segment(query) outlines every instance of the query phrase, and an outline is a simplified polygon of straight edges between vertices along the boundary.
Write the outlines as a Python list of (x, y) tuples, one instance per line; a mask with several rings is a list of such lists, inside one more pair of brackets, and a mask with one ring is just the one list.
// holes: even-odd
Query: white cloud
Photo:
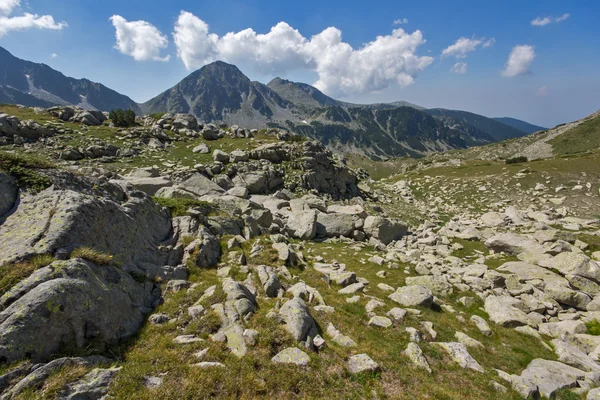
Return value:
[(512, 77), (529, 73), (529, 67), (533, 61), (536, 55), (533, 46), (529, 45), (517, 45), (512, 49), (507, 61), (505, 68), (502, 72), (502, 75), (506, 77)]
[(220, 37), (214, 33), (210, 33), (208, 24), (189, 12), (182, 11), (176, 23), (173, 34), (179, 57), (183, 62), (188, 70), (200, 67), (215, 60), (221, 60), (252, 69), (261, 74), (281, 74), (296, 70), (310, 70), (318, 73), (318, 80), (314, 84), (320, 89), (332, 95), (359, 93), (381, 90), (395, 84), (405, 86), (414, 82), (415, 77), (433, 61), (432, 57), (418, 56), (414, 53), (425, 41), (418, 30), (410, 34), (401, 29), (394, 29), (390, 35), (378, 36), (372, 41), (356, 49), (349, 44), (342, 41), (342, 31), (332, 26), (308, 39), (295, 29), (285, 22), (280, 22), (265, 34), (260, 34), (249, 28), (236, 33), (230, 32)]
[(60, 30), (68, 26), (66, 22), (56, 22), (51, 15), (41, 15), (26, 13), (20, 16), (10, 16), (16, 7), (17, 8), (20, 4), (20, 0), (0, 0), (0, 38), (11, 31), (19, 31), (33, 28), (40, 29)]
[(12, 13), (13, 9), (19, 6), (20, 4), (20, 0), (0, 0), (0, 14), (5, 15), (9, 15)]
[(408, 23), (408, 19), (406, 18), (400, 18), (393, 21), (394, 26), (395, 25), (407, 24)]
[(48, 15), (40, 16), (36, 14), (26, 13), (24, 15), (15, 17), (0, 17), (0, 37), (11, 31), (18, 31), (33, 28), (55, 30), (60, 30), (68, 26), (65, 22), (56, 22), (52, 16)]
[(548, 88), (545, 86), (544, 86), (537, 89), (536, 94), (538, 96), (547, 96), (549, 95)]
[(495, 38), (490, 38), (489, 40), (485, 41), (482, 45), (483, 48), (487, 48), (491, 46), (496, 42)]
[(116, 41), (115, 48), (123, 54), (131, 56), (138, 61), (154, 60), (157, 61), (168, 61), (171, 56), (161, 57), (160, 52), (168, 46), (168, 39), (155, 27), (151, 24), (145, 21), (129, 21), (118, 15), (113, 15), (110, 19), (116, 31)]
[(563, 21), (569, 18), (570, 14), (566, 13), (559, 17), (538, 17), (531, 21), (531, 25), (536, 26), (543, 26), (547, 25), (551, 23), (558, 23)]
[(53, 59), (58, 57), (58, 54), (54, 53), (53, 53), (49, 55), (51, 56), (50, 57)]
[(467, 71), (467, 63), (462, 62), (458, 62), (451, 68), (451, 72), (453, 72), (459, 74), (465, 74)]
[(449, 46), (442, 51), (441, 57), (447, 57), (454, 56), (457, 58), (465, 58), (469, 52), (474, 52), (480, 45), (484, 48), (490, 47), (495, 41), (495, 38), (490, 38), (487, 42), (485, 38), (478, 39), (474, 37), (472, 38), (461, 37), (453, 44)]

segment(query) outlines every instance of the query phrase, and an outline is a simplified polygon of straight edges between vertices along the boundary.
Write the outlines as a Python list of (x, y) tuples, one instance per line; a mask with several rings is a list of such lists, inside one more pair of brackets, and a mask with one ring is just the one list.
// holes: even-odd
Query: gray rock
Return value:
[(235, 323), (226, 327), (223, 331), (227, 339), (227, 346), (232, 353), (239, 358), (245, 356), (247, 352), (246, 340), (244, 336), (244, 330), (240, 324)]
[(137, 271), (145, 273), (142, 269), (158, 268), (166, 263), (165, 254), (160, 252), (158, 247), (169, 235), (172, 228), (170, 218), (167, 212), (142, 193), (124, 188), (113, 183), (98, 183), (96, 188), (74, 176), (67, 175), (68, 184), (77, 187), (79, 191), (66, 189), (62, 190), (56, 185), (34, 196), (28, 196), (21, 201), (16, 211), (8, 217), (0, 227), (0, 265), (17, 261), (39, 254), (52, 254), (60, 248), (69, 253), (77, 248), (88, 247), (114, 256), (126, 271)]
[(121, 368), (111, 368), (103, 369), (95, 368), (78, 381), (67, 385), (60, 395), (60, 399), (69, 400), (87, 399), (90, 400), (102, 400), (108, 392), (109, 386)]
[(472, 315), (470, 319), (476, 326), (480, 331), (483, 334), (487, 336), (491, 336), (493, 333), (489, 325), (482, 317), (476, 315)]
[(333, 214), (319, 213), (317, 216), (317, 236), (322, 237), (352, 237), (355, 227), (356, 217), (349, 214)]
[(583, 253), (563, 252), (554, 257), (540, 262), (541, 266), (557, 271), (561, 274), (566, 276), (575, 275), (590, 279), (596, 281), (600, 281), (600, 267), (597, 262), (592, 260)]
[(315, 238), (317, 229), (317, 215), (315, 210), (311, 210), (307, 211), (303, 211), (291, 214), (287, 220), (286, 227), (291, 237), (304, 240), (311, 240)]
[(205, 143), (201, 143), (192, 150), (193, 153), (203, 154), (207, 154), (210, 153), (210, 149), (209, 148)]
[(420, 286), (428, 288), (435, 295), (441, 297), (445, 297), (451, 295), (453, 292), (453, 287), (443, 276), (439, 275), (427, 275), (425, 276), (411, 277), (407, 277), (405, 280), (407, 286)]
[(255, 296), (245, 285), (230, 278), (229, 278), (222, 282), (223, 290), (227, 296), (226, 307), (227, 316), (230, 322), (235, 322), (255, 312), (258, 306)]
[(404, 353), (410, 360), (414, 365), (420, 368), (425, 370), (430, 373), (433, 373), (420, 347), (416, 343), (410, 342), (407, 347)]
[(440, 342), (434, 344), (445, 350), (455, 362), (456, 362), (463, 368), (472, 369), (479, 372), (485, 372), (481, 366), (468, 352), (466, 347), (463, 343), (451, 342), (444, 343)]
[(505, 327), (515, 327), (525, 325), (536, 327), (537, 325), (527, 314), (515, 306), (519, 301), (507, 296), (492, 296), (487, 297), (485, 301), (485, 310), (488, 314), (491, 321)]
[(342, 289), (338, 290), (338, 294), (340, 294), (344, 295), (353, 294), (363, 290), (365, 286), (366, 285), (360, 282), (358, 282), (347, 286)]
[(49, 266), (36, 271), (28, 278), (17, 284), (3, 296), (0, 301), (5, 308), (0, 314), (0, 356), (9, 362), (26, 357), (36, 360), (46, 360), (66, 345), (74, 348), (103, 351), (109, 345), (134, 334), (142, 324), (153, 300), (152, 294), (135, 281), (130, 275), (119, 268), (110, 265), (100, 266), (78, 259), (64, 261), (56, 261)]
[(268, 297), (277, 297), (279, 291), (283, 289), (278, 277), (271, 267), (263, 265), (259, 265), (257, 268), (257, 272), (262, 285), (265, 292)]
[(350, 373), (354, 374), (365, 373), (374, 374), (380, 372), (381, 370), (380, 366), (374, 361), (366, 354), (359, 354), (353, 356), (349, 358), (348, 363), (348, 369)]
[(213, 151), (213, 160), (218, 162), (227, 163), (229, 162), (230, 158), (229, 154), (223, 151), (217, 149)]
[(394, 307), (389, 311), (385, 314), (392, 319), (397, 322), (401, 322), (404, 319), (408, 312), (402, 308)]
[(172, 124), (174, 128), (181, 129), (187, 129), (194, 130), (198, 128), (198, 124), (197, 120), (194, 116), (190, 114), (185, 114), (180, 113), (176, 114)]
[(585, 372), (559, 362), (541, 359), (534, 359), (521, 374), (521, 377), (531, 382), (537, 386), (541, 395), (547, 398), (553, 398), (556, 392), (560, 389), (574, 387), (577, 385), (577, 381), (585, 379)]
[(600, 388), (595, 388), (588, 392), (586, 399), (587, 400), (600, 400)]
[(368, 325), (369, 326), (373, 326), (383, 328), (389, 328), (393, 324), (391, 320), (385, 317), (379, 316), (374, 316), (369, 320)]
[(160, 189), (173, 186), (172, 182), (169, 178), (165, 177), (140, 177), (128, 176), (124, 178), (135, 188), (153, 197)]
[(205, 268), (214, 267), (217, 263), (221, 254), (221, 248), (219, 239), (206, 228), (202, 226), (196, 234), (196, 238), (184, 249), (184, 257), (182, 263), (186, 264), (188, 260), (192, 260), (198, 267)]
[(292, 336), (297, 341), (304, 341), (309, 336), (314, 337), (318, 333), (315, 321), (312, 317), (308, 308), (304, 302), (299, 298), (295, 298), (291, 300), (288, 300), (280, 309), (279, 314), (285, 323), (285, 328)]
[(433, 295), (430, 289), (422, 286), (405, 286), (399, 288), (387, 297), (401, 305), (407, 307), (413, 307), (417, 306), (430, 307), (433, 303)]
[(398, 221), (394, 221), (383, 217), (375, 216), (370, 216), (365, 219), (363, 230), (368, 236), (377, 239), (386, 245), (395, 240), (399, 239), (406, 234), (408, 229), (405, 223)]
[(310, 363), (310, 358), (308, 354), (299, 349), (295, 347), (290, 347), (292, 348), (287, 348), (281, 351), (271, 359), (272, 362), (282, 364), (291, 364), (299, 366), (306, 366)]
[(587, 372), (591, 372), (600, 373), (600, 365), (583, 351), (573, 345), (558, 339), (553, 339), (551, 342), (558, 357), (558, 361)]
[(565, 333), (570, 334), (578, 334), (587, 332), (587, 328), (584, 322), (579, 320), (564, 320), (566, 321), (552, 322), (539, 324), (539, 333), (545, 335), (556, 338), (562, 337)]
[(249, 192), (247, 188), (246, 187), (234, 186), (226, 192), (226, 194), (244, 199), (248, 198), (249, 194)]
[(148, 319), (149, 324), (158, 325), (166, 323), (170, 320), (169, 316), (165, 314), (160, 314), (159, 313), (151, 315)]
[(337, 330), (333, 324), (329, 323), (326, 330), (326, 334), (331, 338), (333, 342), (343, 347), (354, 347), (358, 345), (354, 340), (347, 336), (342, 334), (339, 330)]
[(462, 332), (457, 332), (459, 331), (455, 332), (455, 337), (459, 343), (461, 343), (468, 347), (470, 347), (483, 348), (483, 344), (480, 342), (470, 337), (464, 333)]
[(485, 241), (485, 245), (489, 248), (497, 252), (504, 252), (508, 254), (515, 255), (526, 252), (540, 253), (544, 253), (544, 248), (535, 240), (522, 235), (510, 232), (499, 233)]

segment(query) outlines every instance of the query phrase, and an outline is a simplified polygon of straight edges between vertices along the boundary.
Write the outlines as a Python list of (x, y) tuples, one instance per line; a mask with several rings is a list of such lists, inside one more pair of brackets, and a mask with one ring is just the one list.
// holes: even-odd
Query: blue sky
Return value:
[[(83, 0), (0, 0), (0, 44), (18, 57), (47, 64), (69, 76), (97, 81), (139, 101), (145, 101), (172, 86), (202, 64), (220, 58), (235, 63), (249, 78), (266, 83), (275, 76), (310, 83), (339, 99), (360, 103), (404, 100), (427, 107), (440, 107), (465, 110), (489, 116), (509, 116), (548, 126), (580, 118), (600, 109), (600, 2), (594, 1), (378, 1), (256, 1), (240, 0), (197, 1)], [(51, 23), (46, 20), (28, 29), (1, 29), (10, 18), (21, 17), (26, 13), (53, 16)], [(233, 40), (224, 40), (228, 32), (238, 33), (250, 27), (256, 34), (232, 36)], [(278, 34), (262, 37), (280, 22)], [(311, 39), (315, 34), (327, 39), (327, 45)], [(177, 43), (173, 34), (176, 23), (181, 27)], [(294, 51), (287, 52), (287, 39), (295, 43)], [(116, 33), (120, 29), (122, 42), (116, 49)], [(467, 40), (445, 52), (461, 38)], [(514, 55), (512, 64), (507, 68), (510, 53)], [(334, 42), (340, 33), (343, 43)], [(365, 51), (360, 50), (368, 43), (373, 44)], [(188, 12), (184, 22), (181, 11)], [(537, 17), (541, 23), (531, 24)]]

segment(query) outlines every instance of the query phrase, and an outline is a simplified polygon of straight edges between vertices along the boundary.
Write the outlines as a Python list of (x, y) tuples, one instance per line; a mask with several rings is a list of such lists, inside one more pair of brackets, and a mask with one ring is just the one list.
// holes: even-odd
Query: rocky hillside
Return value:
[(600, 111), (579, 120), (557, 126), (551, 129), (540, 131), (530, 135), (484, 146), (450, 153), (435, 158), (479, 159), (492, 160), (520, 157), (526, 157), (531, 160), (550, 158), (554, 156), (562, 156), (592, 151), (600, 148)]
[(15, 57), (5, 49), (0, 46), (0, 103), (19, 104), (30, 106), (48, 107), (54, 105), (70, 105), (92, 110), (108, 111), (119, 108), (126, 109), (131, 108), (139, 114), (140, 110), (137, 104), (129, 98), (98, 83), (92, 82), (86, 79), (78, 79), (70, 78), (44, 64), (40, 64), (27, 61)]
[(67, 107), (44, 108), (1, 107), (0, 124), (0, 392), (1, 399), (334, 398), (559, 399), (597, 399), (600, 389), (600, 151), (507, 166), (503, 161), (422, 160), (420, 165), (373, 181), (365, 170), (355, 169), (318, 142), (297, 138), (284, 130), (205, 124), (188, 114), (166, 114), (160, 119), (138, 118), (136, 127), (116, 128), (108, 120), (95, 125), (78, 117), (86, 111)]

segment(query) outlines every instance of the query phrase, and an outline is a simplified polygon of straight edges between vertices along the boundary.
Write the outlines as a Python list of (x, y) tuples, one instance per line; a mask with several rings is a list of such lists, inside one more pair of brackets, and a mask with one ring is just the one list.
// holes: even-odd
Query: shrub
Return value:
[(593, 320), (586, 322), (586, 326), (588, 330), (588, 334), (596, 336), (600, 336), (600, 323), (597, 319), (593, 319)]
[(135, 125), (135, 112), (129, 108), (128, 110), (116, 109), (109, 112), (109, 118), (115, 126), (120, 127), (129, 127)]
[(148, 115), (150, 117), (157, 120), (161, 119), (165, 114), (163, 113), (152, 113)]
[(92, 248), (86, 247), (82, 247), (75, 250), (71, 253), (71, 258), (80, 258), (94, 263), (99, 266), (108, 265), (113, 263), (113, 256), (96, 250)]
[(287, 141), (290, 142), (305, 142), (308, 140), (305, 136), (297, 135), (291, 135)]
[(523, 156), (518, 156), (520, 157), (517, 157), (506, 159), (505, 163), (508, 164), (510, 164), (523, 163), (528, 161), (527, 157)]

